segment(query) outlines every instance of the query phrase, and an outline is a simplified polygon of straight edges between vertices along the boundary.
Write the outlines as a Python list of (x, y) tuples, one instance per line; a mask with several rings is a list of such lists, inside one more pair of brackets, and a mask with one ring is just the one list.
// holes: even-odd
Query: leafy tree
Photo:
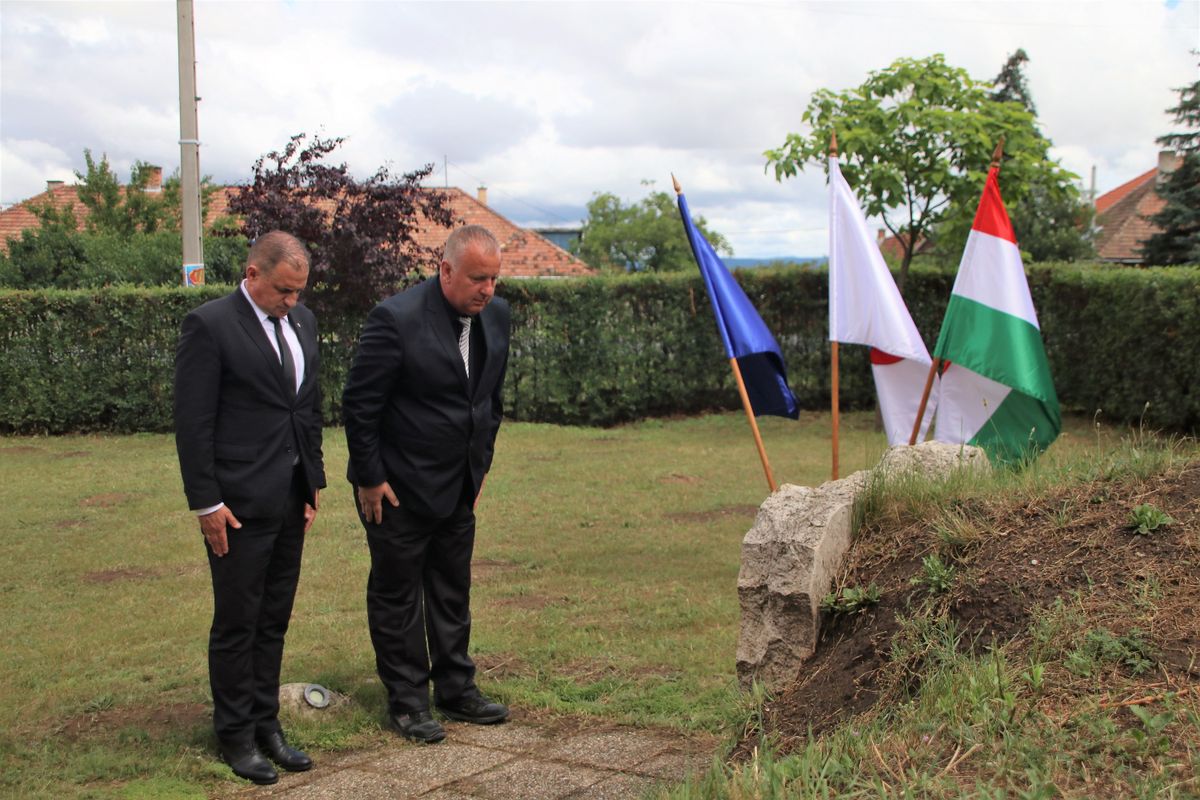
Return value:
[[(1003, 192), (1017, 239), (1025, 260), (1030, 262), (1073, 261), (1094, 257), (1092, 242), (1094, 208), (1082, 198), (1076, 185), (1068, 179), (1066, 172), (1048, 171), (1033, 173), (1021, 203), (1013, 202), (1009, 190), (1010, 182), (1007, 167), (1002, 172)], [(992, 99), (1001, 102), (1017, 102), (1036, 118), (1036, 110), (1024, 74), (1024, 66), (1030, 59), (1023, 49), (1019, 49), (1009, 57), (993, 84)], [(938, 242), (938, 254), (943, 260), (957, 262), (973, 222), (974, 205), (950, 210), (945, 221), (939, 224), (932, 235)], [(1035, 134), (1044, 142), (1047, 153), (1052, 142), (1035, 129)]]
[(856, 193), (867, 217), (879, 217), (904, 248), (898, 284), (902, 291), (916, 245), (952, 213), (972, 214), (978, 202), (995, 142), (1005, 136), (1004, 195), (1007, 203), (1016, 207), (1025, 199), (1035, 175), (1050, 174), (1054, 184), (1068, 183), (1073, 176), (1048, 159), (1048, 142), (1037, 132), (1032, 114), (1018, 103), (993, 100), (985, 84), (972, 79), (965, 70), (950, 66), (939, 53), (924, 59), (898, 59), (885, 69), (870, 73), (866, 81), (856, 88), (840, 92), (824, 89), (816, 91), (801, 119), (811, 127), (809, 135), (789, 134), (782, 147), (766, 151), (767, 167), (773, 167), (777, 181), (794, 175), (812, 162), (826, 167), (831, 134), (837, 129), (841, 170)]
[(44, 203), (31, 203), (27, 206), (29, 210), (39, 221), (39, 227), (34, 230), (74, 233), (78, 231), (79, 227), (73, 203), (68, 203), (61, 208), (56, 207), (52, 199), (48, 198)]
[(308, 244), (312, 266), (306, 303), (320, 310), (364, 313), (384, 297), (419, 279), (421, 268), (435, 269), (440, 259), (440, 251), (420, 245), (416, 238), (422, 216), (429, 223), (449, 227), (454, 223), (445, 193), (421, 187), (420, 182), (432, 173), (433, 164), (395, 178), (384, 166), (362, 182), (351, 176), (345, 164), (329, 165), (324, 159), (344, 142), (344, 138), (322, 139), (298, 133), (281, 151), (273, 151), (255, 161), (252, 182), (239, 188), (230, 199), (230, 211), (242, 217), (242, 231), (250, 239), (274, 229), (283, 229)]
[[(137, 233), (128, 236), (112, 233), (89, 233), (50, 227), (41, 227), (24, 230), (19, 237), (9, 237), (7, 252), (0, 252), (0, 287), (19, 289), (77, 289), (116, 285), (160, 286), (181, 284), (180, 255), (182, 245), (180, 233), (161, 230), (151, 234)], [(204, 243), (206, 277), (209, 283), (231, 283), (241, 276), (248, 248), (245, 237), (206, 237)]]
[[(182, 183), (178, 167), (162, 184), (163, 215), (162, 228), (176, 233), (182, 231)], [(213, 195), (219, 191), (219, 187), (213, 184), (211, 175), (206, 175), (201, 178), (200, 185), (201, 219), (206, 220)], [(213, 227), (222, 227), (228, 218), (213, 221)], [(235, 224), (234, 230), (238, 230)]]
[(1018, 48), (1008, 59), (997, 76), (993, 81), (993, 89), (992, 98), (1000, 102), (1017, 102), (1024, 106), (1029, 113), (1036, 116), (1036, 109), (1029, 90), (1023, 68), (1024, 64), (1029, 62), (1029, 57), (1022, 48)]
[(102, 154), (101, 160), (96, 163), (89, 149), (84, 149), (87, 173), (74, 173), (80, 182), (77, 188), (79, 198), (89, 212), (85, 222), (86, 230), (91, 233), (104, 232), (127, 236), (137, 232), (152, 233), (159, 229), (164, 215), (163, 199), (146, 191), (153, 169), (151, 165), (137, 160), (133, 165), (129, 182), (123, 189), (109, 165), (106, 154)]
[[(627, 270), (660, 272), (684, 270), (694, 266), (693, 256), (680, 219), (675, 199), (665, 191), (653, 191), (639, 202), (626, 204), (612, 193), (596, 193), (587, 205), (588, 213), (580, 239), (572, 249), (584, 261), (595, 268), (622, 272)], [(724, 236), (708, 229), (704, 217), (697, 217), (693, 221), (716, 251), (732, 255), (732, 250)], [(654, 182), (643, 180), (643, 186), (652, 186)]]
[(1143, 257), (1148, 264), (1200, 264), (1200, 80), (1178, 89), (1179, 103), (1166, 111), (1172, 114), (1175, 122), (1189, 130), (1167, 134), (1159, 138), (1157, 142), (1172, 148), (1182, 156), (1182, 162), (1156, 190), (1165, 203), (1164, 209), (1149, 219), (1160, 229), (1143, 244)]

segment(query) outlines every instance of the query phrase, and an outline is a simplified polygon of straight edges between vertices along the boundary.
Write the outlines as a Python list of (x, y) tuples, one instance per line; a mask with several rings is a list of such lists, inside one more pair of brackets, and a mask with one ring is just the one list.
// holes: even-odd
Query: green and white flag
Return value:
[(1013, 462), (1042, 453), (1062, 430), (1060, 409), (1015, 236), (1000, 194), (997, 166), (990, 168), (985, 187), (957, 275), (934, 354), (950, 364), (942, 376), (934, 439), (942, 442), (971, 444), (983, 448), (993, 462)]

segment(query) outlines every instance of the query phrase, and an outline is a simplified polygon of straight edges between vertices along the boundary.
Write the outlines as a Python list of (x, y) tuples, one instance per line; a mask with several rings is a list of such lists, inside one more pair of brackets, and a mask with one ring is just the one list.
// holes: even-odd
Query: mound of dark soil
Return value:
[[(898, 520), (860, 532), (843, 567), (840, 585), (853, 588), (876, 584), (883, 593), (880, 603), (857, 614), (826, 615), (818, 649), (799, 682), (767, 704), (762, 724), (785, 752), (843, 721), (874, 706), (891, 683), (883, 681), (902, 616), (911, 616), (929, 596), (927, 589), (911, 581), (923, 572), (922, 557), (938, 551), (957, 568), (952, 589), (937, 600), (937, 612), (953, 620), (961, 634), (961, 647), (979, 650), (1026, 636), (1034, 613), (1067, 596), (1096, 614), (1128, 604), (1133, 587), (1152, 579), (1161, 592), (1154, 601), (1153, 623), (1147, 633), (1162, 671), (1186, 681), (1200, 676), (1200, 541), (1200, 464), (1144, 481), (1091, 483), (1073, 486), (1033, 501), (965, 503), (940, 511), (943, 536), (936, 535), (937, 520)], [(1145, 535), (1134, 534), (1128, 525), (1133, 507), (1148, 502), (1170, 515), (1176, 523)], [(1116, 635), (1124, 635), (1120, 613), (1113, 613), (1109, 626)], [(945, 536), (946, 520), (956, 523), (959, 539)], [(758, 739), (754, 731), (738, 750), (749, 752)]]

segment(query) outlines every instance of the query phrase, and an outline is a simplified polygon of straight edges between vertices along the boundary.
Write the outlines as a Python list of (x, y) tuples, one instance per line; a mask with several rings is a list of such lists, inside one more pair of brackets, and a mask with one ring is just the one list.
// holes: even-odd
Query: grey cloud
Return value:
[(396, 138), (407, 142), (415, 151), (446, 155), (453, 161), (468, 163), (503, 151), (522, 141), (537, 129), (538, 121), (532, 112), (524, 110), (495, 97), (476, 97), (443, 85), (422, 85), (400, 96), (377, 113), (378, 122)]

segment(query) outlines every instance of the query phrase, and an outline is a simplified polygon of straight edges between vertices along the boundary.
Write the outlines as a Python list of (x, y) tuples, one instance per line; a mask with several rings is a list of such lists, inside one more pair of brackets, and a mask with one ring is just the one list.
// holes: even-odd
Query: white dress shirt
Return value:
[[(288, 317), (284, 316), (281, 320), (281, 329), (293, 358), (296, 376), (296, 391), (298, 392), (304, 377), (304, 355), (297, 336)], [(278, 358), (279, 350), (276, 338), (274, 325), (269, 319), (269, 314), (261, 309), (253, 300), (246, 288), (244, 278), (240, 285), (240, 290), (255, 312), (259, 319), (267, 338)], [(224, 506), (223, 502), (210, 507), (194, 511), (198, 517), (213, 513)]]

